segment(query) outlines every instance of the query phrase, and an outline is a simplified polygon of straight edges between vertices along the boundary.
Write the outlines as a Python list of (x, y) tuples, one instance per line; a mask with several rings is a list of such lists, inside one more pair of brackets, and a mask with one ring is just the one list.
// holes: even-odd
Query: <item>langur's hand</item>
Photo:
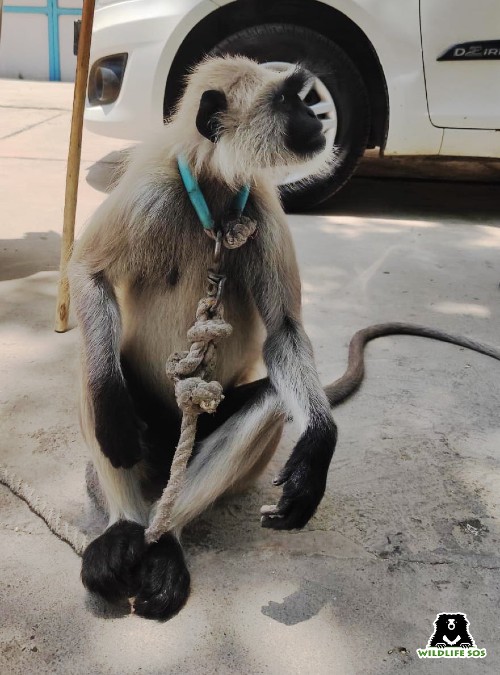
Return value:
[(131, 468), (142, 459), (145, 454), (146, 446), (143, 436), (145, 425), (136, 415), (130, 398), (127, 391), (123, 388), (115, 391), (113, 396), (103, 397), (96, 413), (96, 437), (103, 453), (110, 461), (114, 468)]
[(324, 494), (328, 469), (335, 445), (335, 431), (321, 434), (306, 431), (295, 448), (285, 466), (272, 484), (283, 487), (282, 495), (276, 505), (261, 507), (261, 523), (263, 527), (281, 530), (299, 529), (305, 526), (315, 512)]
[(103, 453), (110, 461), (114, 468), (119, 468), (130, 469), (142, 459), (146, 453), (146, 446), (137, 427), (134, 429), (131, 425), (130, 429), (125, 429), (113, 434), (113, 439), (108, 438), (106, 443), (100, 442), (100, 446)]
[(267, 528), (288, 530), (293, 529), (299, 529), (305, 526), (315, 512), (323, 496), (325, 489), (325, 480), (320, 480), (310, 465), (309, 461), (304, 458), (292, 468), (287, 465), (278, 478), (272, 482), (276, 485), (283, 485), (283, 494), (276, 505), (261, 507), (261, 525)]

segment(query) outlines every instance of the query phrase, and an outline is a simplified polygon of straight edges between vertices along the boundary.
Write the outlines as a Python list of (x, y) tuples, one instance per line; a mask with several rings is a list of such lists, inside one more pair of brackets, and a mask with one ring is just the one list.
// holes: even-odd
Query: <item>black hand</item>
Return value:
[(332, 421), (332, 426), (322, 431), (316, 430), (308, 430), (300, 440), (274, 484), (283, 486), (283, 494), (276, 505), (262, 508), (261, 512), (262, 516), (261, 523), (263, 527), (281, 530), (299, 529), (305, 526), (315, 512), (325, 492), (328, 469), (335, 445), (336, 437), (335, 427)]
[(114, 386), (109, 382), (106, 387), (101, 389), (95, 405), (96, 437), (104, 454), (115, 468), (131, 468), (144, 456), (146, 448), (142, 436), (143, 424), (136, 416), (131, 399), (125, 387), (121, 384)]

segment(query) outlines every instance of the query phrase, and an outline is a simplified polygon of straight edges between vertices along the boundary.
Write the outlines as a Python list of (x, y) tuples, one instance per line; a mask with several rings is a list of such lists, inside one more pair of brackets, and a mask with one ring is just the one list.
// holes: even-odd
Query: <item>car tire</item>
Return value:
[(220, 42), (211, 53), (215, 55), (229, 54), (246, 56), (262, 63), (271, 62), (301, 63), (319, 78), (329, 91), (335, 105), (337, 118), (337, 127), (335, 135), (336, 159), (333, 170), (327, 177), (287, 184), (280, 187), (284, 205), (287, 211), (300, 211), (310, 209), (322, 203), (336, 193), (351, 177), (366, 148), (370, 129), (370, 111), (368, 95), (362, 78), (353, 62), (337, 44), (313, 30), (290, 24), (263, 24), (239, 31)]

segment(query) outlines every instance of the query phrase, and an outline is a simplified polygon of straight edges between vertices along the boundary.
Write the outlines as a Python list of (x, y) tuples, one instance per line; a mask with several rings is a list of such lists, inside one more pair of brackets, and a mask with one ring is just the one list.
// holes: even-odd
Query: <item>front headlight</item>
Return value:
[(88, 85), (88, 97), (90, 105), (104, 105), (113, 103), (118, 98), (122, 83), (128, 55), (125, 53), (108, 56), (100, 59), (93, 64), (89, 74)]

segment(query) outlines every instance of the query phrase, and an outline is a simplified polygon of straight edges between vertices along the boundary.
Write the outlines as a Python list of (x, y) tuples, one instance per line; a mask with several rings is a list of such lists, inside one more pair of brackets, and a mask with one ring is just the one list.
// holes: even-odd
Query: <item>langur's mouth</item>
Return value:
[(319, 132), (309, 137), (307, 142), (301, 150), (296, 153), (301, 160), (306, 159), (310, 159), (321, 153), (325, 149), (326, 145), (326, 138), (322, 130), (319, 130)]
[(326, 138), (323, 129), (321, 129), (321, 131), (315, 136), (314, 141), (317, 145), (315, 152), (320, 152), (324, 150), (326, 146)]

